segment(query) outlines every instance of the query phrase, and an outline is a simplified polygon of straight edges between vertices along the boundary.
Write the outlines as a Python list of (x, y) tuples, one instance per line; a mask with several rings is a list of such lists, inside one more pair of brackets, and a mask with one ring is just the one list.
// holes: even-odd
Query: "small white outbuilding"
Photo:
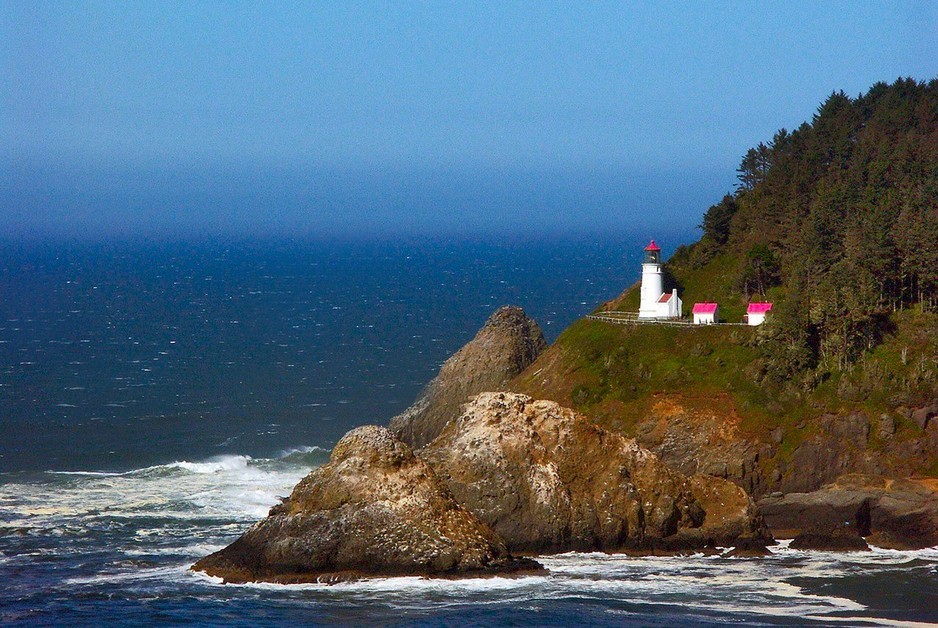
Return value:
[(757, 326), (763, 323), (767, 314), (772, 308), (772, 303), (768, 302), (753, 302), (748, 305), (746, 317), (746, 322), (751, 326)]
[(681, 317), (682, 305), (682, 300), (678, 297), (677, 289), (673, 289), (671, 293), (664, 293), (658, 299), (656, 305), (656, 317), (659, 319), (676, 319)]
[(694, 303), (692, 311), (694, 325), (714, 324), (719, 321), (718, 311), (718, 303), (705, 302), (703, 303)]

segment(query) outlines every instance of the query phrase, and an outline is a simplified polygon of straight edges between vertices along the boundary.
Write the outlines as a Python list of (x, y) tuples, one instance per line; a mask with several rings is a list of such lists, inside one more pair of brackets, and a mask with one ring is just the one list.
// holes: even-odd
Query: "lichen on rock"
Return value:
[(513, 558), (497, 535), (476, 516), (458, 504), (426, 463), (414, 456), (410, 447), (394, 438), (385, 427), (367, 426), (352, 430), (336, 445), (328, 463), (310, 473), (297, 485), (288, 499), (271, 509), (269, 516), (256, 524), (231, 545), (197, 562), (192, 568), (231, 582), (262, 581), (290, 582), (333, 581), (379, 575), (427, 575), (450, 576), (542, 570), (533, 560)]
[(580, 414), (551, 402), (511, 393), (481, 393), (464, 406), (464, 412), (444, 429), (442, 435), (416, 453), (431, 465), (456, 498), (502, 536), (512, 552), (552, 552), (576, 550), (678, 550), (732, 543), (741, 538), (751, 546), (771, 540), (752, 500), (742, 489), (720, 478), (697, 476), (690, 479), (668, 468), (655, 455), (622, 436), (600, 428)]

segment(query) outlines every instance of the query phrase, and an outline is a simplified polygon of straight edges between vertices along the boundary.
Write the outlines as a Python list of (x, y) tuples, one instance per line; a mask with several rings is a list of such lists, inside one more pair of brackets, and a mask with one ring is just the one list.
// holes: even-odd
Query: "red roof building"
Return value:
[(764, 321), (767, 313), (772, 310), (773, 303), (767, 302), (753, 302), (748, 305), (746, 318), (746, 322), (751, 326), (756, 326), (762, 324)]
[(694, 303), (692, 310), (693, 324), (714, 324), (718, 322), (718, 304), (713, 302)]
[(656, 244), (654, 240), (652, 239), (650, 243), (645, 249), (645, 251), (656, 251), (660, 252), (660, 247)]

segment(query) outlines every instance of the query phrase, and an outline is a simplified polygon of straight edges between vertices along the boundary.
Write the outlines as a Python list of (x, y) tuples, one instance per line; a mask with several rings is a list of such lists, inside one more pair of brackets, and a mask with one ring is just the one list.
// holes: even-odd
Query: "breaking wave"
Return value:
[[(32, 480), (0, 483), (0, 577), (14, 584), (0, 596), (0, 602), (24, 609), (27, 624), (46, 599), (71, 600), (78, 609), (90, 599), (115, 597), (127, 603), (127, 619), (150, 600), (185, 599), (185, 619), (215, 621), (210, 612), (220, 604), (244, 602), (247, 615), (230, 618), (234, 624), (290, 616), (297, 605), (328, 613), (323, 621), (350, 622), (365, 615), (379, 623), (407, 621), (448, 623), (469, 612), (476, 623), (527, 622), (561, 625), (587, 617), (595, 624), (644, 624), (652, 623), (714, 624), (733, 618), (756, 624), (798, 623), (894, 625), (898, 622), (938, 621), (934, 612), (899, 616), (880, 607), (871, 591), (904, 585), (918, 597), (938, 575), (938, 548), (919, 551), (874, 550), (862, 553), (806, 552), (790, 549), (784, 540), (766, 558), (750, 559), (697, 555), (686, 557), (634, 557), (596, 553), (570, 553), (540, 558), (551, 574), (527, 577), (432, 580), (417, 578), (384, 578), (334, 585), (223, 585), (218, 579), (188, 571), (194, 561), (227, 545), (277, 503), (305, 474), (328, 458), (329, 451), (318, 447), (296, 447), (269, 459), (230, 454), (197, 461), (184, 460), (122, 472), (47, 472)], [(35, 574), (29, 579), (11, 577), (26, 570)]]

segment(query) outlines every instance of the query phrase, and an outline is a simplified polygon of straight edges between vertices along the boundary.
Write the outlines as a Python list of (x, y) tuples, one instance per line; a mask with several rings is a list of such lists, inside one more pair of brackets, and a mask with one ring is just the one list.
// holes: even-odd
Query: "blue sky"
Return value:
[(267, 2), (6, 2), (0, 11), (0, 237), (105, 237), (233, 234), (250, 235), (446, 234), (488, 232), (653, 231), (677, 224), (695, 225), (703, 211), (734, 185), (735, 168), (747, 148), (809, 118), (819, 103), (835, 89), (855, 96), (877, 81), (909, 76), (924, 81), (938, 76), (938, 2), (631, 3), (543, 2)]

